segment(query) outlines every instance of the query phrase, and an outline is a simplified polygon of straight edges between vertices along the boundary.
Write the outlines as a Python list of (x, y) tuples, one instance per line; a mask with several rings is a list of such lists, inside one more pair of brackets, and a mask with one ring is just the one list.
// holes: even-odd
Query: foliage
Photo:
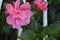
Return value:
[[(48, 0), (49, 5), (48, 6), (49, 10), (48, 8), (48, 26), (44, 28), (42, 22), (43, 24), (43, 17), (42, 12), (37, 10), (38, 9), (34, 6), (33, 1), (35, 0), (26, 0), (29, 1), (31, 3), (32, 7), (33, 14), (34, 14), (32, 18), (31, 19), (30, 25), (29, 23), (27, 26), (23, 26), (22, 29), (23, 27), (23, 32), (20, 38), (23, 40), (43, 40), (41, 39), (47, 35), (50, 36), (45, 39), (47, 40), (60, 40), (59, 38), (60, 36), (60, 0)], [(16, 0), (4, 0), (3, 2), (2, 9), (0, 13), (0, 40), (16, 40), (17, 36), (17, 29), (12, 29), (11, 26), (6, 23), (6, 19), (7, 15), (5, 13), (5, 9), (6, 3), (11, 3)], [(21, 1), (21, 3), (23, 3), (22, 0)]]

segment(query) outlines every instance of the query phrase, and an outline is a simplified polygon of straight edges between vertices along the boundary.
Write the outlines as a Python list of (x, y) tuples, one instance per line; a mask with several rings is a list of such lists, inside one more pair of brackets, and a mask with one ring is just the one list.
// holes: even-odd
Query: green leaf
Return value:
[(44, 37), (49, 34), (48, 31), (48, 27), (47, 27), (45, 28), (44, 28), (42, 32), (42, 36), (44, 36)]
[(52, 24), (48, 27), (45, 28), (42, 33), (43, 36), (48, 35), (59, 36), (60, 36), (60, 21), (58, 21)]
[(26, 32), (25, 30), (21, 36), (21, 40), (34, 40), (36, 36), (35, 32), (31, 30), (26, 30)]
[(34, 22), (35, 26), (34, 24), (34, 29), (37, 33), (41, 33), (42, 29), (42, 25), (35, 21)]
[(58, 4), (60, 1), (60, 0), (48, 0), (49, 4), (53, 4), (51, 3)]
[(56, 38), (51, 36), (50, 37), (46, 37), (45, 40), (56, 40)]

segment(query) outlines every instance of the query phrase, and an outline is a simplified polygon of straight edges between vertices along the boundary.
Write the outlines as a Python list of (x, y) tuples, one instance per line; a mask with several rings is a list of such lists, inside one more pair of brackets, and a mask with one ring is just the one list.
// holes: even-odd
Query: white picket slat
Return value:
[(0, 11), (1, 9), (1, 8), (3, 0), (0, 0)]
[[(48, 19), (47, 14), (47, 10), (44, 10), (43, 13), (43, 27), (49, 26), (48, 25), (48, 20), (47, 17)], [(45, 40), (46, 36), (47, 38), (48, 36), (47, 34), (44, 38), (43, 36), (43, 40)], [(47, 3), (47, 0), (43, 0), (46, 1)]]

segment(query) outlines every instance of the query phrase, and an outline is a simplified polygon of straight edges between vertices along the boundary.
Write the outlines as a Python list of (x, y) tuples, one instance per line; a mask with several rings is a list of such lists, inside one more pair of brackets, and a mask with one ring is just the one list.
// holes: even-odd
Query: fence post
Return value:
[[(49, 26), (48, 25), (47, 14), (47, 10), (44, 10), (43, 13), (43, 27)], [(47, 34), (44, 38), (43, 36), (43, 40), (45, 40), (46, 36), (47, 38), (48, 36)], [(48, 0), (43, 0), (46, 1)]]
[(3, 0), (0, 0), (0, 10), (1, 12), (1, 8)]
[(18, 28), (18, 36), (17, 40), (22, 40), (19, 38), (21, 35), (23, 30), (20, 26), (20, 28)]

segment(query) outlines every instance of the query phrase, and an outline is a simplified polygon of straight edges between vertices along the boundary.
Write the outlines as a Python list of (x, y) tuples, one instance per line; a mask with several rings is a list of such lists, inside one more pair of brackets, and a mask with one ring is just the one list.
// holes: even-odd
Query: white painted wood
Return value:
[(24, 4), (26, 1), (27, 0), (23, 0)]
[(43, 0), (46, 1), (48, 0)]
[(47, 16), (47, 10), (44, 10), (43, 13), (43, 27), (46, 27), (48, 25)]
[[(48, 25), (47, 14), (47, 10), (46, 10), (44, 11), (43, 12), (43, 27), (49, 26)], [(48, 36), (47, 34), (44, 38), (43, 36), (43, 40), (45, 40), (46, 36), (47, 38)]]
[[(44, 10), (43, 13), (43, 27), (49, 26), (48, 25), (47, 14), (47, 10)], [(47, 38), (48, 36), (47, 34), (44, 38), (43, 36), (43, 40), (45, 40), (46, 36)], [(47, 3), (47, 0), (43, 0), (46, 1)]]
[(18, 37), (20, 37), (22, 33), (23, 29), (20, 27), (18, 30)]
[(1, 9), (1, 8), (3, 0), (0, 0), (0, 11)]
[(18, 27), (18, 36), (17, 40), (22, 40), (18, 37), (20, 37), (23, 31), (24, 30), (20, 27), (19, 29)]
[(18, 39), (16, 40), (20, 40), (22, 39)]

